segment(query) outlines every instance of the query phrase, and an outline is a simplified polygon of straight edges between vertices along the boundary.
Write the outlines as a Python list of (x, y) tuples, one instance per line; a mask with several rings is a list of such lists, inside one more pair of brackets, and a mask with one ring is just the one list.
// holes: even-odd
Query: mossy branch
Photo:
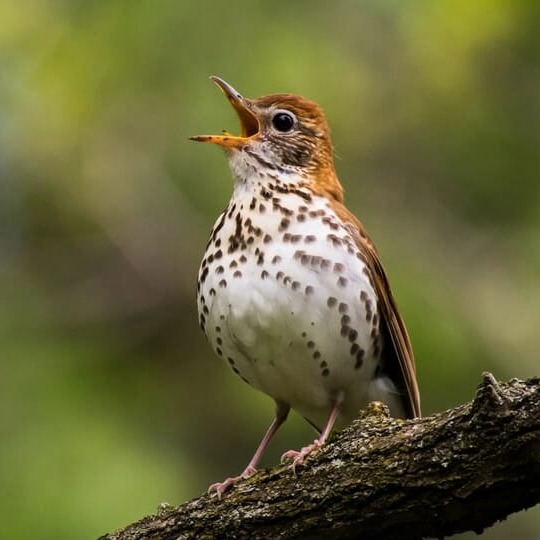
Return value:
[(485, 373), (474, 401), (425, 418), (403, 421), (388, 418), (385, 406), (375, 403), (356, 421), (297, 469), (296, 478), (288, 466), (281, 466), (258, 474), (238, 484), (220, 500), (205, 495), (175, 508), (166, 508), (118, 532), (103, 536), (101, 540), (158, 540), (214, 538), (286, 539), (290, 538), (377, 539), (440, 537), (469, 530), (479, 532), (512, 513), (532, 506), (540, 502), (540, 378), (499, 383), (489, 373)]

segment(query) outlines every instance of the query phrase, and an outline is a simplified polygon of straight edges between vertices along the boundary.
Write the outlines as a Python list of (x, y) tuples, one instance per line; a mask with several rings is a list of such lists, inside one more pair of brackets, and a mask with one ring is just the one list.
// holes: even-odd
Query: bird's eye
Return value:
[(295, 124), (295, 118), (293, 114), (289, 112), (281, 111), (277, 111), (274, 115), (272, 119), (272, 124), (275, 129), (280, 132), (286, 133), (292, 130)]

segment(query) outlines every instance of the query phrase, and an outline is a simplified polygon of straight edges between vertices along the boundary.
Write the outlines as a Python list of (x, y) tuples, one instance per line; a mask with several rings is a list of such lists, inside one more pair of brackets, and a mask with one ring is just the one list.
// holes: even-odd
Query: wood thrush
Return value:
[(339, 429), (351, 422), (372, 399), (386, 403), (394, 417), (420, 416), (420, 403), (413, 353), (405, 325), (398, 311), (377, 251), (361, 223), (343, 204), (343, 190), (335, 172), (328, 126), (320, 106), (302, 97), (289, 94), (276, 94), (248, 100), (219, 77), (210, 77), (224, 93), (240, 119), (240, 136), (229, 134), (195, 136), (193, 140), (217, 144), (226, 150), (234, 182), (233, 197), (214, 225), (198, 275), (197, 299), (200, 325), (217, 355), (225, 360), (235, 374), (276, 401), (276, 415), (244, 472), (208, 488), (220, 496), (232, 483), (253, 474), (271, 438), (286, 419), (291, 406), (319, 431), (319, 437), (300, 451), (287, 451), (281, 459), (292, 458), (294, 467), (301, 464), (312, 451), (324, 444), (333, 429)]

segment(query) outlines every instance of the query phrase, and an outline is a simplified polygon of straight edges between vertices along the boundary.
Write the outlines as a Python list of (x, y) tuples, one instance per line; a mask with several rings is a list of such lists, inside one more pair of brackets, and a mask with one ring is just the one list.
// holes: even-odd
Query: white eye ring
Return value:
[(271, 123), (274, 130), (280, 133), (286, 133), (290, 132), (294, 129), (297, 124), (297, 118), (291, 111), (283, 109), (278, 109), (273, 112)]

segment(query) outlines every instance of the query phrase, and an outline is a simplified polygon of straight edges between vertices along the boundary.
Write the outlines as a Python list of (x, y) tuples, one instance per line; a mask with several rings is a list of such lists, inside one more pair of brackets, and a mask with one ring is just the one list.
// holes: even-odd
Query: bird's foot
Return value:
[(223, 494), (229, 487), (234, 485), (239, 481), (248, 478), (258, 471), (253, 466), (249, 466), (238, 476), (234, 477), (230, 477), (226, 479), (222, 482), (215, 483), (209, 486), (208, 490), (208, 494), (212, 495), (214, 493), (217, 495), (218, 499), (221, 499)]
[(291, 467), (294, 475), (296, 475), (296, 467), (303, 464), (306, 457), (316, 450), (321, 447), (323, 443), (319, 439), (315, 439), (311, 444), (301, 449), (300, 451), (290, 450), (284, 453), (281, 458), (281, 462), (292, 459), (292, 465)]

